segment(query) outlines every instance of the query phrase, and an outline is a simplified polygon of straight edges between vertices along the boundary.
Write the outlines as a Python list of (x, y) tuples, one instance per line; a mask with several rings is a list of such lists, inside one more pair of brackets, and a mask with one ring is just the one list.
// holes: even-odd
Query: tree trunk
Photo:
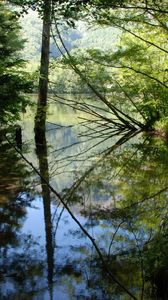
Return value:
[(49, 62), (50, 42), (50, 38), (51, 18), (51, 0), (44, 0), (43, 13), (43, 21), (42, 38), (41, 57), (40, 70), (39, 89), (38, 105), (46, 106), (47, 102), (48, 82), (48, 76)]

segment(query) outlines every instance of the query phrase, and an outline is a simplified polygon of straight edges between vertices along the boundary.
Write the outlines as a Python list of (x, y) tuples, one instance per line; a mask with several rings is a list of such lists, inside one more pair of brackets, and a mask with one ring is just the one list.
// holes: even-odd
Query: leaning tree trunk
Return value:
[(40, 70), (39, 89), (38, 105), (46, 106), (47, 101), (48, 83), (48, 77), (49, 61), (50, 43), (50, 39), (51, 19), (51, 0), (44, 0), (43, 11), (43, 21), (42, 38), (41, 57)]

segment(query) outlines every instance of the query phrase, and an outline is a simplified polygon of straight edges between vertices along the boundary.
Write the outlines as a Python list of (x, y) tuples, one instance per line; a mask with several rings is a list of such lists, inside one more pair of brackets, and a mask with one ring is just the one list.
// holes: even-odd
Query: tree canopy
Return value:
[(23, 43), (24, 41), (19, 38), (19, 32), (20, 28), (18, 22), (16, 14), (10, 10), (1, 2), (0, 5), (0, 122), (10, 121), (17, 118), (25, 103), (25, 99), (21, 93), (30, 91), (30, 82), (27, 77), (27, 74), (22, 69), (24, 61), (20, 57), (20, 52), (23, 47)]

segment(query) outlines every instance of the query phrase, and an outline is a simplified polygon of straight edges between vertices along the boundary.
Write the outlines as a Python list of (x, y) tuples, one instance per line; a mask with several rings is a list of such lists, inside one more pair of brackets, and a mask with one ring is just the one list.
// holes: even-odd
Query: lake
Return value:
[(14, 132), (8, 134), (8, 140), (3, 139), (0, 149), (0, 279), (0, 299), (65, 300), (84, 300), (93, 299), (97, 300), (122, 299), (168, 299), (168, 204), (168, 149), (166, 141), (137, 131), (115, 131), (112, 125), (107, 122), (107, 111), (104, 120), (100, 120), (91, 114), (59, 103), (51, 102), (47, 113), (46, 128), (42, 145), (37, 145), (34, 138), (34, 123), (35, 107), (31, 107), (22, 115), (20, 141), (15, 136)]

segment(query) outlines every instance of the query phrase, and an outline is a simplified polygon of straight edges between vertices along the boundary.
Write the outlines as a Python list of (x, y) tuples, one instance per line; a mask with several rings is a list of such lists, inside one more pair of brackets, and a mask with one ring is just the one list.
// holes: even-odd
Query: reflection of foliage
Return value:
[[(16, 198), (17, 198), (15, 205), (19, 203), (24, 203), (24, 194), (22, 198), (22, 194), (24, 191), (24, 185), (28, 184), (27, 180), (28, 174), (29, 176), (29, 171), (25, 166), (16, 153), (12, 147), (6, 142), (2, 140), (2, 143), (0, 149), (0, 184), (1, 188), (0, 197), (0, 203), (6, 203), (6, 201), (12, 200)], [(14, 138), (15, 133), (13, 129), (12, 128), (13, 136)], [(3, 132), (1, 130), (1, 136), (3, 136)], [(27, 199), (31, 200), (29, 196), (28, 195)]]
[[(168, 152), (166, 144), (158, 139), (159, 138), (143, 137), (143, 143), (139, 142), (130, 147), (126, 146), (117, 150), (110, 155), (102, 162), (85, 178), (80, 187), (80, 192), (86, 200), (89, 194), (93, 201), (85, 202), (85, 206), (82, 209), (82, 214), (94, 220), (99, 220), (99, 226), (102, 226), (104, 234), (97, 236), (101, 246), (103, 239), (106, 244), (110, 243), (108, 257), (107, 259), (113, 267), (116, 265), (116, 275), (127, 286), (129, 286), (127, 274), (133, 273), (135, 283), (131, 279), (130, 284), (138, 287), (141, 292), (147, 295), (148, 299), (151, 297), (150, 287), (156, 287), (157, 293), (160, 293), (161, 286), (166, 285), (167, 255), (167, 199), (168, 179), (167, 162)], [(93, 191), (100, 185), (103, 194), (109, 192), (109, 197), (107, 201), (102, 203), (96, 201), (96, 195)], [(111, 233), (106, 229), (112, 226)], [(159, 281), (159, 275), (163, 271)], [(106, 220), (106, 226), (103, 220)], [(166, 290), (165, 294), (167, 298)]]
[[(74, 192), (73, 195), (73, 197), (70, 197), (70, 199), (68, 201), (69, 205), (70, 203), (71, 205), (76, 203), (77, 204), (81, 203), (81, 204), (83, 203), (83, 199), (82, 195), (78, 192)], [(66, 199), (66, 197), (69, 198), (69, 194), (69, 190), (70, 189), (66, 188), (62, 190), (61, 195), (63, 199)]]
[[(38, 242), (32, 239), (31, 235), (17, 235), (17, 247), (12, 252), (10, 248), (5, 250), (2, 246), (1, 251), (1, 257), (0, 261), (1, 269), (1, 280), (5, 287), (1, 289), (1, 293), (2, 299), (17, 299), (18, 296), (23, 297), (27, 294), (33, 290), (39, 289), (40, 285), (38, 281), (37, 282), (37, 277), (40, 278), (43, 276), (43, 271), (44, 267), (42, 257), (39, 257), (39, 249), (35, 248), (39, 246)], [(11, 286), (13, 286), (13, 291), (11, 291)], [(7, 297), (10, 296), (10, 298)]]
[[(27, 182), (26, 178), (29, 174), (29, 172), (24, 165), (19, 159), (15, 151), (3, 140), (0, 150), (0, 184), (2, 192), (0, 194), (0, 270), (0, 280), (3, 284), (4, 287), (1, 288), (1, 295), (2, 299), (18, 299), (18, 296), (22, 298), (22, 294), (31, 291), (37, 285), (37, 276), (39, 277), (43, 275), (43, 268), (42, 257), (39, 257), (39, 250), (37, 253), (37, 246), (39, 247), (38, 241), (34, 241), (31, 235), (22, 234), (21, 232), (22, 226), (26, 216), (26, 208), (31, 206), (33, 198), (29, 193), (27, 187), (27, 191), (25, 191), (24, 187)], [(14, 291), (10, 291), (12, 286)]]

